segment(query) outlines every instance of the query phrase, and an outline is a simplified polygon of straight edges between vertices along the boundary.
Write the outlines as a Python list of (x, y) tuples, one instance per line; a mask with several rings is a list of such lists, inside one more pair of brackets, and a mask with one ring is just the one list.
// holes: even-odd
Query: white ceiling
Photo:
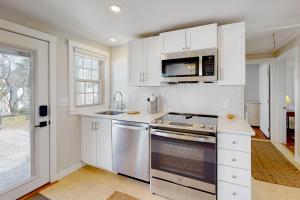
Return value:
[[(284, 27), (288, 26), (300, 27), (300, 0), (189, 0), (0, 0), (0, 9), (8, 9), (19, 14), (67, 32), (71, 33), (111, 46), (115, 46), (124, 44), (128, 41), (138, 37), (153, 35), (163, 31), (171, 30), (216, 22), (223, 24), (245, 20), (247, 25), (246, 29), (247, 35), (247, 53), (259, 53), (273, 51), (273, 44), (272, 33), (280, 30), (277, 36), (279, 41), (295, 32), (291, 27), (287, 31)], [(122, 12), (118, 14), (112, 13), (108, 7), (112, 4), (116, 4), (121, 6)], [(109, 41), (109, 38), (116, 38), (117, 42), (113, 43)]]

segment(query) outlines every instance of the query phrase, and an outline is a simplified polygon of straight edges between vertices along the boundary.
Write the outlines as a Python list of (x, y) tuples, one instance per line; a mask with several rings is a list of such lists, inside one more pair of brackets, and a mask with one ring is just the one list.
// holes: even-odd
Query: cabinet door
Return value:
[(186, 29), (187, 47), (188, 50), (193, 50), (206, 49), (217, 48), (217, 23), (213, 24), (202, 26)]
[(111, 137), (112, 139), (111, 130), (111, 120), (109, 119), (98, 119), (96, 124), (97, 138), (97, 167), (99, 167), (107, 170), (112, 171), (112, 142)]
[(176, 52), (185, 51), (187, 46), (186, 43), (186, 30), (184, 29), (180, 30), (174, 31), (171, 32), (161, 33), (159, 37), (160, 37), (160, 43), (161, 53), (169, 53)]
[(95, 121), (96, 120), (95, 118), (83, 117), (81, 119), (81, 158), (82, 162), (94, 166), (96, 166), (97, 157), (96, 154), (96, 133), (94, 129)]
[(145, 71), (143, 75), (144, 85), (147, 86), (160, 86), (161, 78), (161, 68), (160, 53), (159, 42), (159, 38), (157, 35), (156, 37), (152, 37), (144, 39), (145, 51), (145, 56), (146, 62)]
[(243, 21), (242, 23), (238, 23), (221, 26), (219, 27), (218, 36), (218, 40), (219, 54), (218, 58), (219, 62), (218, 64), (219, 68), (219, 85), (245, 85), (245, 24)]
[(144, 40), (142, 39), (138, 40), (132, 41), (128, 44), (129, 60), (129, 84), (132, 86), (142, 86), (143, 84), (143, 80), (142, 78), (145, 66), (144, 51)]

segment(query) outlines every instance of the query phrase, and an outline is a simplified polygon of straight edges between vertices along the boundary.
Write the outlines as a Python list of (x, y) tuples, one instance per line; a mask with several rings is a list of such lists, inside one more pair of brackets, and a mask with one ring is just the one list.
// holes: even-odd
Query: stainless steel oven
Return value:
[(206, 50), (202, 50), (190, 51), (174, 53), (162, 54), (161, 57), (161, 66), (162, 82), (170, 83), (193, 82), (212, 82), (217, 81), (217, 49), (208, 49)]
[[(152, 126), (150, 131), (151, 135), (151, 165), (150, 176), (151, 190), (152, 192), (175, 200), (186, 199), (194, 200), (198, 199), (209, 200), (216, 200), (217, 170), (217, 151), (215, 129), (210, 125), (205, 126), (204, 124), (200, 124), (198, 128), (196, 124), (182, 123), (171, 121), (166, 126), (166, 122), (161, 122), (161, 126), (156, 124)], [(192, 117), (186, 116), (187, 120), (195, 121)], [(196, 128), (204, 130), (196, 131)], [(191, 128), (192, 126), (196, 127), (195, 129)], [(183, 127), (180, 129), (177, 127)]]

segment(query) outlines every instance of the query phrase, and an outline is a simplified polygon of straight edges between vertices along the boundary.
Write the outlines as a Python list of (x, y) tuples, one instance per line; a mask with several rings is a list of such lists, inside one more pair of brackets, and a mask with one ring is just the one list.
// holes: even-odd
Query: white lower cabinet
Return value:
[(82, 117), (81, 120), (81, 161), (89, 165), (101, 168), (112, 171), (112, 156), (111, 133), (111, 119), (104, 119), (88, 117)]
[(92, 166), (96, 166), (97, 164), (97, 156), (96, 137), (97, 139), (95, 128), (95, 124), (97, 120), (96, 118), (82, 117), (81, 120), (81, 161), (87, 164)]
[(100, 127), (97, 127), (98, 131), (97, 132), (97, 167), (105, 169), (109, 171), (112, 171), (112, 143), (111, 124), (111, 120), (109, 119), (98, 119), (98, 124), (96, 124)]
[(218, 181), (218, 200), (251, 200), (251, 190), (249, 187), (245, 187), (232, 184), (220, 181)]
[(251, 136), (246, 135), (242, 135), (231, 133), (217, 133), (218, 143), (218, 200), (251, 200)]

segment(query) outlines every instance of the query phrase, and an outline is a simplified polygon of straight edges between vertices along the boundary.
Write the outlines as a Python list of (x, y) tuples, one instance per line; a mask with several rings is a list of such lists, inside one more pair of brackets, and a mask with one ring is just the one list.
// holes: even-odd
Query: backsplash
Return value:
[(220, 86), (214, 83), (184, 84), (170, 85), (166, 85), (162, 87), (134, 87), (128, 86), (127, 75), (127, 49), (124, 45), (123, 47), (112, 48), (111, 54), (112, 74), (112, 88), (111, 86), (112, 93), (119, 90), (124, 94), (124, 102), (128, 109), (146, 110), (146, 97), (151, 94), (156, 94), (158, 97), (158, 103), (159, 111), (172, 112), (185, 112), (190, 113), (213, 114), (224, 115), (229, 112), (243, 117), (244, 109), (244, 95), (244, 86)]

